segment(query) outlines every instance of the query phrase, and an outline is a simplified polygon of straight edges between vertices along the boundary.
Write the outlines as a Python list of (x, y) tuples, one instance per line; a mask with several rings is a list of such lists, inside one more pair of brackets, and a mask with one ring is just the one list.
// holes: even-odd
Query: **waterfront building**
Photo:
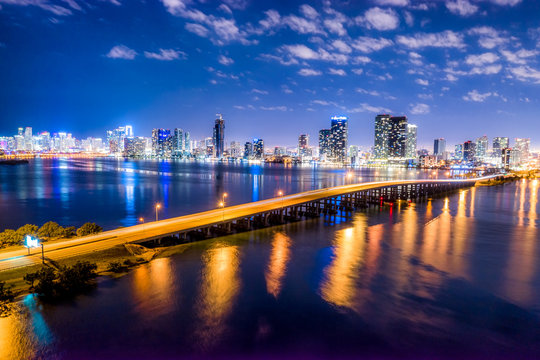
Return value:
[(406, 141), (405, 157), (409, 159), (415, 159), (416, 157), (417, 143), (417, 125), (411, 124), (407, 124)]
[(275, 146), (273, 155), (278, 156), (283, 156), (287, 155), (287, 149), (284, 147)]
[(469, 141), (464, 142), (463, 147), (463, 160), (467, 162), (470, 162), (474, 161), (476, 154), (476, 143), (473, 142), (469, 140)]
[(244, 146), (244, 158), (247, 159), (251, 159), (253, 156), (253, 143), (251, 142), (246, 142)]
[(454, 155), (454, 159), (457, 160), (463, 160), (463, 144), (458, 144), (456, 145), (455, 146)]
[(124, 147), (123, 156), (128, 157), (143, 157), (146, 152), (146, 138), (142, 137), (125, 137), (124, 140)]
[(224, 120), (221, 114), (216, 114), (217, 118), (214, 125), (213, 132), (213, 156), (220, 159), (223, 155), (224, 149), (224, 128), (225, 130)]
[(344, 116), (332, 116), (331, 119), (331, 136), (330, 140), (331, 156), (334, 161), (344, 163), (347, 159), (347, 153), (348, 131), (348, 117)]
[(508, 148), (504, 148), (503, 150), (502, 148), (502, 164), (505, 169), (509, 169), (518, 167), (521, 164), (522, 160), (521, 155), (522, 157), (521, 151), (517, 149)]
[(493, 139), (492, 146), (493, 156), (499, 159), (502, 155), (502, 149), (509, 148), (509, 138), (507, 137), (496, 137), (494, 138)]
[(109, 145), (109, 151), (113, 154), (118, 153), (122, 153), (124, 149), (124, 138), (128, 137), (128, 132), (133, 136), (132, 126), (127, 126), (119, 127), (113, 130), (107, 131), (107, 141)]
[(319, 157), (323, 159), (324, 158), (325, 159), (331, 155), (331, 130), (329, 129), (323, 129), (319, 131)]
[(264, 159), (264, 141), (261, 139), (255, 138), (253, 141), (253, 158), (256, 159)]
[(391, 129), (391, 124), (390, 120), (391, 116), (388, 114), (380, 114), (375, 117), (375, 126), (374, 145), (373, 154), (375, 159), (387, 159), (389, 153), (388, 144), (388, 140)]
[(476, 150), (475, 157), (479, 160), (484, 160), (486, 157), (488, 153), (488, 139), (486, 135), (476, 139)]
[(515, 138), (515, 140), (514, 149), (520, 152), (521, 154), (521, 161), (524, 162), (528, 161), (529, 158), (530, 140), (529, 138)]
[(170, 157), (172, 153), (172, 139), (170, 130), (162, 129), (152, 129), (152, 155), (158, 157)]
[(443, 138), (439, 138), (434, 140), (434, 146), (433, 155), (439, 157), (437, 158), (443, 157), (446, 151), (446, 140)]
[(172, 154), (173, 157), (178, 157), (180, 158), (186, 155), (188, 152), (186, 144), (186, 134), (183, 129), (179, 128), (175, 128), (173, 132), (171, 140)]
[(32, 151), (33, 149), (32, 127), (26, 127), (24, 131), (24, 150), (28, 151)]
[[(301, 134), (298, 139), (298, 156), (308, 156), (309, 148), (309, 136), (306, 134)], [(311, 155), (310, 153), (309, 156)]]
[(230, 156), (233, 158), (241, 158), (243, 155), (243, 151), (241, 142), (233, 141), (230, 143)]

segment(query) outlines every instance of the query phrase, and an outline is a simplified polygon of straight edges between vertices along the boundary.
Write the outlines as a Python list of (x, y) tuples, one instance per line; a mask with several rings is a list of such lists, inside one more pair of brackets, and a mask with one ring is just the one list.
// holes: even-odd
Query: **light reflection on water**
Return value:
[[(298, 344), (301, 355), (326, 356), (337, 349), (345, 354), (363, 354), (366, 346), (358, 339), (375, 337), (391, 355), (411, 354), (429, 358), (441, 351), (466, 351), (475, 356), (487, 351), (498, 356), (525, 351), (540, 355), (540, 278), (538, 236), (538, 181), (526, 181), (503, 186), (469, 189), (424, 203), (396, 205), (393, 210), (372, 208), (336, 225), (327, 226), (322, 219), (267, 229), (189, 245), (182, 254), (153, 261), (139, 267), (110, 287), (101, 288), (97, 295), (78, 299), (77, 319), (73, 318), (73, 305), (41, 307), (28, 299), (20, 304), (25, 311), (0, 321), (0, 358), (21, 358), (20, 354), (43, 354), (56, 349), (71, 357), (76, 347), (96, 348), (94, 356), (116, 357), (111, 349), (110, 332), (118, 334), (118, 342), (134, 351), (138, 358), (166, 357), (196, 354), (240, 355), (283, 354), (291, 349), (283, 344)], [(163, 337), (140, 337), (159, 328)], [(114, 314), (95, 316), (119, 303)], [(116, 317), (129, 320), (118, 325)], [(265, 337), (259, 336), (262, 323)], [(381, 350), (373, 352), (376, 359)], [(85, 323), (94, 325), (86, 330)]]

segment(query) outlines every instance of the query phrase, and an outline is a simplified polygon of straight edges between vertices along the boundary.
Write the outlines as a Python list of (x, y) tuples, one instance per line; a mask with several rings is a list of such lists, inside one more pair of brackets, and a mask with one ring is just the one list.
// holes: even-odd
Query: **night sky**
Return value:
[(215, 113), (223, 113), (226, 123), (226, 142), (262, 137), (268, 145), (294, 145), (300, 133), (310, 133), (314, 145), (318, 130), (329, 126), (331, 115), (349, 115), (350, 143), (367, 147), (373, 144), (374, 115), (383, 112), (408, 116), (410, 122), (418, 124), (418, 145), (431, 146), (433, 137), (446, 137), (450, 144), (483, 136), (531, 137), (533, 148), (540, 146), (540, 120), (538, 114), (540, 87), (540, 0), (458, 0), (436, 1), (388, 0), (295, 2), (281, 1), (229, 0), (220, 2), (208, 0), (0, 0), (0, 136), (13, 135), (19, 126), (31, 126), (37, 131), (68, 131), (79, 137), (94, 136), (105, 137), (105, 130), (127, 124), (133, 125), (135, 135), (150, 136), (152, 127), (181, 128), (191, 132), (194, 139), (210, 136)]

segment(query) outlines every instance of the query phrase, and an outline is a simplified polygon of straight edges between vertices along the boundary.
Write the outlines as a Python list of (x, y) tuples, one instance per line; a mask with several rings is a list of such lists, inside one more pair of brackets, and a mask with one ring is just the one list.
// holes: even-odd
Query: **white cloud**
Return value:
[(349, 59), (349, 56), (345, 54), (341, 54), (334, 52), (329, 52), (323, 49), (320, 49), (316, 52), (310, 48), (306, 46), (301, 44), (295, 45), (284, 45), (281, 49), (289, 54), (290, 56), (306, 60), (316, 60), (327, 61), (342, 65), (347, 63)]
[(106, 55), (106, 57), (114, 59), (121, 59), (132, 60), (136, 57), (137, 53), (135, 50), (131, 49), (124, 45), (118, 45), (111, 48), (111, 49)]
[(499, 60), (499, 56), (493, 53), (489, 52), (486, 53), (478, 55), (471, 55), (467, 56), (465, 62), (470, 65), (481, 66), (487, 64), (491, 64)]
[(339, 40), (335, 40), (332, 42), (332, 46), (340, 52), (348, 54), (352, 52), (352, 50), (350, 46), (348, 45), (343, 41), (338, 39)]
[(357, 56), (353, 58), (353, 63), (356, 64), (365, 64), (371, 62), (371, 59), (365, 56)]
[(357, 87), (356, 92), (363, 94), (367, 94), (373, 96), (380, 96), (380, 93), (374, 90), (367, 90), (362, 88), (358, 88)]
[(505, 6), (514, 6), (520, 3), (522, 1), (520, 0), (488, 0), (491, 2), (498, 5)]
[(334, 101), (320, 100), (314, 100), (310, 102), (313, 104), (324, 106), (333, 106), (338, 107), (337, 103), (333, 102)]
[(342, 69), (338, 69), (330, 68), (329, 70), (329, 74), (334, 75), (342, 76), (346, 76), (346, 72)]
[(354, 40), (350, 45), (357, 50), (365, 53), (369, 53), (380, 50), (386, 47), (393, 45), (393, 43), (391, 40), (383, 38), (378, 38), (365, 37), (361, 36)]
[(530, 67), (531, 66), (517, 66), (519, 67), (514, 67), (509, 69), (512, 74), (518, 79), (525, 82), (531, 81), (535, 83), (540, 84), (540, 71)]
[(281, 22), (281, 18), (280, 14), (276, 10), (270, 9), (265, 12), (265, 16), (266, 15), (265, 19), (259, 21), (259, 25), (265, 30), (273, 28), (278, 26)]
[(309, 5), (305, 4), (300, 6), (300, 13), (305, 17), (309, 19), (316, 19), (318, 16), (319, 18), (319, 13), (312, 7)]
[(359, 107), (353, 108), (348, 110), (349, 113), (367, 112), (376, 113), (389, 113), (393, 112), (390, 109), (382, 107), (373, 106), (366, 103), (362, 103)]
[(479, 10), (478, 6), (472, 4), (467, 0), (454, 0), (450, 1), (446, 1), (446, 6), (451, 13), (457, 14), (461, 16), (469, 16), (474, 14)]
[(359, 75), (361, 75), (363, 73), (363, 69), (355, 68), (351, 70), (354, 74)]
[(420, 103), (416, 103), (418, 104), (410, 104), (410, 113), (414, 115), (428, 114), (430, 111), (430, 106), (426, 104)]
[(410, 11), (404, 11), (403, 15), (405, 20), (406, 24), (410, 27), (414, 26), (414, 18)]
[(397, 42), (409, 48), (418, 49), (427, 47), (450, 48), (461, 48), (465, 47), (463, 40), (463, 35), (449, 30), (438, 33), (418, 33), (412, 36), (406, 36), (400, 35), (395, 38)]
[(512, 63), (515, 64), (525, 65), (527, 62), (526, 58), (527, 59), (536, 56), (540, 53), (536, 50), (530, 50), (522, 49), (516, 52), (514, 51), (501, 50), (501, 54), (505, 57), (507, 61)]
[(282, 85), (281, 87), (283, 92), (287, 94), (291, 94), (294, 92), (286, 85)]
[(288, 26), (291, 30), (295, 31), (301, 34), (307, 34), (311, 33), (316, 34), (324, 34), (324, 31), (320, 27), (317, 22), (293, 15), (290, 15), (283, 18), (283, 23)]
[(234, 60), (233, 59), (223, 55), (220, 55), (218, 58), (218, 62), (223, 65), (227, 66), (233, 64), (234, 62)]
[(347, 33), (343, 25), (344, 24), (340, 22), (336, 19), (328, 19), (324, 20), (324, 26), (332, 33), (336, 34), (340, 36), (345, 36)]
[(475, 89), (473, 90), (468, 92), (468, 94), (463, 96), (463, 99), (466, 101), (480, 102), (484, 102), (487, 98), (493, 96), (497, 96), (497, 93), (488, 92), (484, 93), (480, 93)]
[(286, 111), (289, 109), (285, 106), (273, 106), (269, 107), (263, 106), (258, 107), (262, 110), (269, 111)]
[(385, 30), (391, 30), (396, 29), (399, 25), (399, 18), (397, 14), (394, 10), (390, 9), (382, 9), (378, 7), (374, 7), (369, 9), (365, 12), (363, 17), (356, 18), (358, 19), (356, 20), (363, 24), (370, 29)]
[(429, 85), (429, 81), (424, 79), (416, 79), (415, 82), (420, 85), (424, 86), (428, 86)]
[(320, 71), (308, 68), (303, 68), (298, 71), (298, 74), (302, 76), (317, 76), (322, 75), (322, 72)]
[(254, 88), (254, 89), (250, 92), (259, 94), (263, 95), (267, 95), (268, 93), (268, 91), (264, 90), (262, 90)]
[(492, 49), (496, 47), (505, 44), (510, 40), (506, 37), (503, 37), (500, 32), (491, 27), (487, 26), (482, 26), (480, 27), (475, 27), (470, 29), (467, 33), (470, 35), (474, 35), (479, 36), (478, 42), (481, 47), (488, 49)]
[(181, 58), (184, 59), (186, 58), (186, 54), (184, 52), (171, 49), (159, 49), (159, 53), (145, 51), (144, 53), (145, 57), (152, 59), (160, 60), (165, 61), (169, 61), (179, 59)]
[(192, 23), (186, 23), (185, 25), (185, 29), (202, 37), (208, 37), (209, 35), (209, 30), (205, 27), (203, 25)]
[(224, 2), (232, 8), (242, 10), (246, 8), (248, 3), (248, 0), (221, 0)]
[(378, 5), (385, 6), (405, 6), (409, 5), (409, 0), (375, 0), (375, 1)]
[(224, 4), (219, 4), (221, 5), (217, 8), (227, 14), (232, 15), (233, 12), (232, 11), (228, 6)]
[(473, 67), (469, 73), (471, 75), (490, 75), (499, 73), (502, 69), (502, 65), (488, 65), (490, 66), (478, 67)]

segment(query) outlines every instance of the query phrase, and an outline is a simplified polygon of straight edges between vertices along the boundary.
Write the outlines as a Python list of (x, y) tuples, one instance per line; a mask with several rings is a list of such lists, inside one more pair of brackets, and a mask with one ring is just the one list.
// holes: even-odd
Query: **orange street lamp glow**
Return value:
[(157, 203), (155, 206), (156, 221), (158, 221), (158, 211), (161, 207), (161, 204)]

